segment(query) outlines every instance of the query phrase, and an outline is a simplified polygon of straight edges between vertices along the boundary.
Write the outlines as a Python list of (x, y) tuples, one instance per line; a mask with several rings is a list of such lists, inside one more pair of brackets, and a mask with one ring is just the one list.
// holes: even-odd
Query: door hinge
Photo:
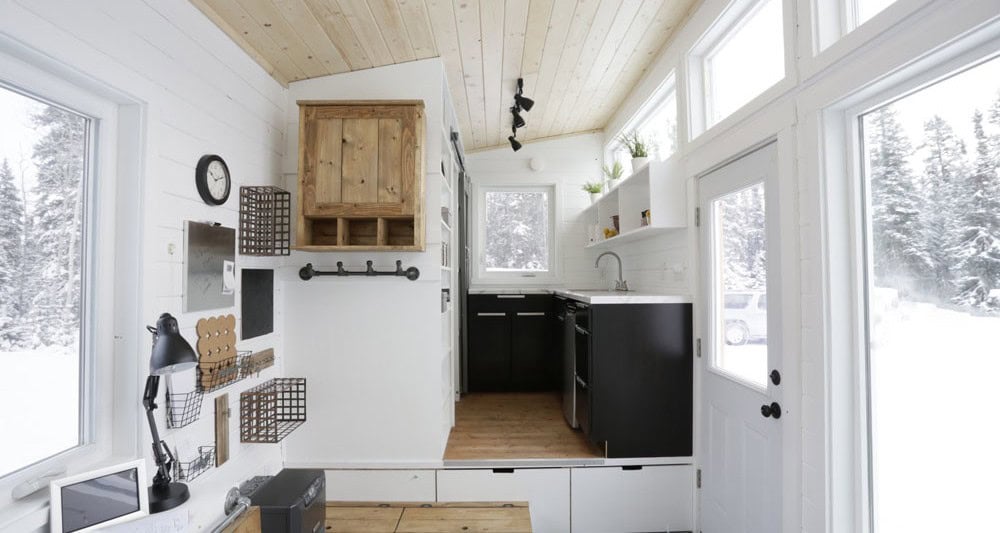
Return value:
[(695, 225), (696, 227), (700, 227), (701, 223), (700, 211), (700, 207), (696, 207), (695, 210)]
[(696, 357), (701, 359), (702, 355), (702, 341), (699, 337), (697, 340), (696, 338)]
[(698, 489), (702, 488), (702, 473), (701, 469), (697, 469), (696, 474), (696, 488), (699, 488)]

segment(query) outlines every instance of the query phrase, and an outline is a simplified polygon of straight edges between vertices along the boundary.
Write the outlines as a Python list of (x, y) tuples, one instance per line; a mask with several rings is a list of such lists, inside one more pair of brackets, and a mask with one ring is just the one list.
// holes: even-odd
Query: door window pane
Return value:
[(0, 407), (0, 424), (4, 437), (0, 459), (0, 477), (81, 444), (81, 260), (83, 248), (84, 190), (89, 120), (73, 113), (0, 87), (0, 269)]
[(705, 56), (704, 67), (707, 84), (707, 126), (711, 126), (725, 118), (782, 79), (785, 75), (782, 0), (765, 0), (753, 9), (721, 38)]
[(551, 233), (550, 190), (526, 190), (524, 191), (488, 191), (484, 193), (485, 219), (485, 242), (483, 243), (485, 267), (487, 272), (544, 272), (550, 270), (550, 237)]
[(1000, 405), (998, 333), (1000, 329), (1000, 164), (1000, 60), (994, 59), (865, 114), (861, 119), (866, 169), (869, 286), (867, 292), (870, 452), (875, 531), (879, 533), (981, 530), (995, 522), (996, 480), (1000, 475), (1000, 428), (995, 412)]
[(761, 386), (766, 386), (767, 360), (766, 260), (764, 185), (760, 183), (716, 200), (712, 203), (714, 225), (716, 294), (721, 296), (721, 311), (716, 318), (715, 330), (719, 336), (716, 342), (714, 367), (740, 379)]

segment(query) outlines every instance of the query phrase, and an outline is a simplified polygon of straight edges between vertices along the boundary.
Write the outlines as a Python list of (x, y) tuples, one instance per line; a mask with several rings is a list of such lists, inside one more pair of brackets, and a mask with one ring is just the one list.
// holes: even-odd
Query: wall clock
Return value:
[(195, 177), (197, 189), (202, 199), (209, 205), (221, 205), (225, 203), (230, 195), (231, 185), (231, 177), (225, 161), (218, 155), (211, 154), (202, 156), (197, 164)]

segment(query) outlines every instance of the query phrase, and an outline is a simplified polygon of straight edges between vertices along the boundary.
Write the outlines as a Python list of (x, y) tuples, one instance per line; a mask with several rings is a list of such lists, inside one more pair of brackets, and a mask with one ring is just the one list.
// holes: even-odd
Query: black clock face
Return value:
[(229, 197), (231, 186), (231, 180), (228, 168), (223, 159), (217, 155), (205, 155), (200, 159), (196, 168), (196, 185), (201, 198), (210, 205), (223, 205)]

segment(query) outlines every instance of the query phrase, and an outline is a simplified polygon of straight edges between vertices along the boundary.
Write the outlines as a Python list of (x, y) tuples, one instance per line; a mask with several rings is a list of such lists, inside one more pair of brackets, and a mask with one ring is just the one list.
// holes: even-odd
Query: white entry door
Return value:
[(780, 533), (782, 517), (782, 388), (781, 384), (782, 360), (779, 305), (768, 306), (768, 301), (780, 302), (778, 205), (770, 200), (777, 197), (777, 148), (774, 142), (698, 179), (701, 216), (702, 294), (701, 340), (702, 350), (701, 422), (699, 455), (702, 478), (700, 510), (703, 533)]

